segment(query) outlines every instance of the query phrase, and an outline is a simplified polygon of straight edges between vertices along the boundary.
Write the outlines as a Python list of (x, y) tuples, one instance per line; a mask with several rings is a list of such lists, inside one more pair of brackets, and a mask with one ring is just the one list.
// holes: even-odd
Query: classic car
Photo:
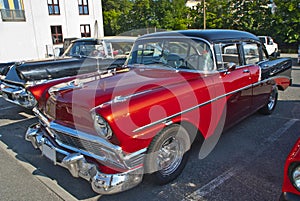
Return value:
[(280, 56), (280, 52), (278, 48), (278, 44), (274, 42), (273, 38), (269, 36), (258, 36), (261, 42), (265, 45), (267, 52), (270, 56), (272, 56), (276, 58)]
[(31, 109), (35, 106), (36, 100), (27, 92), (26, 87), (45, 82), (49, 80), (54, 79), (97, 71), (109, 68), (114, 68), (122, 66), (126, 60), (127, 57), (136, 38), (137, 37), (117, 36), (113, 37), (106, 37), (98, 39), (92, 38), (85, 38), (74, 40), (65, 52), (62, 57), (56, 58), (51, 58), (43, 60), (21, 62), (17, 62), (12, 65), (0, 65), (1, 80), (0, 81), (0, 90), (2, 93), (3, 98), (18, 105)]
[(290, 152), (287, 157), (284, 168), (284, 176), (282, 188), (282, 193), (280, 197), (280, 201), (295, 201), (300, 200), (300, 138), (299, 138)]
[(33, 110), (39, 121), (28, 128), (25, 138), (55, 164), (67, 168), (74, 177), (81, 177), (91, 182), (92, 189), (99, 194), (112, 194), (127, 190), (139, 184), (146, 173), (150, 179), (159, 184), (166, 184), (179, 176), (187, 163), (191, 143), (203, 142), (201, 149), (205, 146), (204, 154), (212, 149), (222, 131), (259, 110), (262, 114), (271, 114), (276, 107), (278, 90), (285, 90), (290, 84), (292, 59), (284, 58), (270, 61), (263, 46), (255, 35), (247, 32), (231, 30), (185, 30), (155, 33), (142, 36), (137, 39), (123, 68), (85, 75), (66, 80), (58, 80), (30, 87), (29, 90), (39, 103)]

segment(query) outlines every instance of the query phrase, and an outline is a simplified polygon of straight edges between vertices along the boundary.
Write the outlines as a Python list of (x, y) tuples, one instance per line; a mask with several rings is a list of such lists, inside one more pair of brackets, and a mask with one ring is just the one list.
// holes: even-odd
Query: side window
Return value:
[(193, 69), (203, 71), (212, 71), (214, 68), (214, 64), (211, 50), (209, 45), (203, 42), (195, 41), (195, 43), (193, 43), (193, 47), (191, 47), (189, 51), (189, 56), (188, 54), (185, 60), (186, 62), (186, 67), (189, 69)]
[(235, 66), (240, 66), (241, 64), (240, 60), (241, 62), (239, 51), (239, 45), (235, 43), (218, 43), (220, 44), (215, 44), (214, 46), (217, 62), (218, 70), (227, 69), (229, 65), (229, 64), (233, 63), (237, 65)]
[(244, 43), (243, 46), (243, 50), (245, 59), (245, 63), (246, 65), (251, 64), (255, 64), (259, 62), (260, 61), (259, 56), (259, 49), (258, 44), (254, 43)]
[(269, 57), (267, 51), (263, 45), (259, 45), (259, 47), (261, 58), (262, 61), (267, 60), (268, 60)]

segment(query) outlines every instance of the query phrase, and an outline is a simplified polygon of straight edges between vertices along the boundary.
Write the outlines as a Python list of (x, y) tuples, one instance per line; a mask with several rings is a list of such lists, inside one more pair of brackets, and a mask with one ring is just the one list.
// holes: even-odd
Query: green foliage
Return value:
[[(235, 29), (248, 31), (258, 35), (271, 35), (277, 41), (289, 43), (300, 43), (300, 5), (299, 0), (273, 0), (276, 5), (275, 13), (271, 13), (271, 0), (206, 0), (206, 29)], [(139, 29), (165, 29), (169, 30), (188, 29), (203, 29), (204, 25), (204, 17), (203, 0), (199, 1), (198, 5), (193, 8), (189, 8), (185, 6), (186, 0), (180, 0), (103, 0), (103, 14), (105, 35), (116, 35), (127, 31)]]

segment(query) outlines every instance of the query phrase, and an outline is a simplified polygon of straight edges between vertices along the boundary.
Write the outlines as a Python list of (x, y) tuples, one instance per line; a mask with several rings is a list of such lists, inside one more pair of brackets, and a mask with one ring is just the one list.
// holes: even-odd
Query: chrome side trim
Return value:
[(239, 92), (239, 91), (247, 89), (252, 87), (252, 85), (248, 85), (248, 86), (242, 88), (231, 92), (217, 97), (205, 102), (192, 107), (177, 113), (170, 116), (164, 118), (160, 120), (156, 121), (144, 126), (140, 127), (139, 128), (134, 130), (133, 132), (138, 132), (145, 129), (158, 124), (160, 123), (164, 123), (169, 121), (173, 118), (189, 112), (196, 109), (211, 103), (216, 101), (229, 95)]
[(211, 103), (216, 101), (225, 97), (236, 93), (253, 87), (269, 81), (279, 77), (288, 77), (286, 76), (275, 76), (252, 84), (230, 92), (212, 99), (203, 103), (197, 105), (182, 111), (164, 118), (162, 119), (151, 123), (133, 130), (133, 132), (137, 132), (141, 131), (158, 124), (163, 123), (169, 122), (172, 118), (176, 117), (189, 112), (196, 109)]
[(119, 96), (113, 97), (115, 98), (110, 101), (103, 103), (100, 105), (95, 107), (90, 110), (91, 113), (95, 111), (98, 108), (102, 108), (113, 103), (115, 103), (124, 102), (133, 97), (137, 96), (153, 91), (153, 89), (148, 90), (135, 93), (130, 95), (124, 96)]

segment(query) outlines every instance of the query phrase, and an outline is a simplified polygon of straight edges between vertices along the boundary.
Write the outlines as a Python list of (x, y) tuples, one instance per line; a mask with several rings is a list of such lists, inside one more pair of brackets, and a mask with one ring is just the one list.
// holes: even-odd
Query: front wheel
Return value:
[(269, 96), (269, 98), (267, 104), (260, 109), (259, 112), (266, 115), (270, 115), (274, 110), (276, 106), (278, 97), (278, 91), (277, 86), (273, 86), (272, 90)]
[(170, 182), (179, 176), (184, 168), (186, 164), (188, 158), (190, 146), (191, 146), (190, 137), (188, 133), (182, 126), (178, 125), (172, 125), (162, 130), (157, 136), (155, 136), (150, 145), (145, 159), (145, 167), (146, 173), (151, 173), (150, 179), (156, 183), (161, 184), (165, 184)]

